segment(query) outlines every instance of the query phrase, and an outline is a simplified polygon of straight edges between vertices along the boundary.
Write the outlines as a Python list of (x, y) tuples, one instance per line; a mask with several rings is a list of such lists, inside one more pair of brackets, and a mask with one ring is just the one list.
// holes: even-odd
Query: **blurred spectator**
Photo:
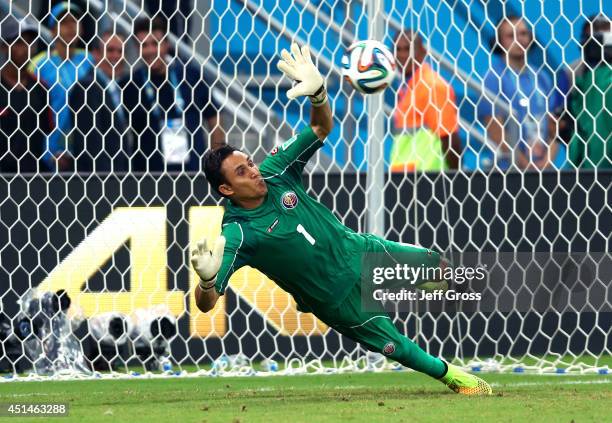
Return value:
[(584, 55), (588, 52), (584, 48), (591, 39), (592, 34), (610, 32), (610, 18), (604, 15), (595, 15), (587, 18), (583, 24), (582, 28), (580, 41), (582, 48), (582, 56), (570, 65), (571, 70), (570, 77), (572, 80), (583, 75), (588, 68), (587, 65), (587, 59)]
[[(563, 91), (568, 96), (567, 107), (561, 106), (555, 111), (555, 115), (558, 119), (558, 140), (566, 145), (569, 145), (573, 137), (576, 130), (575, 119), (571, 112), (572, 108), (570, 94), (574, 88), (577, 80), (582, 78), (585, 72), (588, 68), (583, 57), (580, 58), (571, 63), (569, 67), (561, 74), (557, 74), (557, 85), (563, 84), (567, 80), (567, 90)], [(610, 19), (602, 15), (595, 15), (586, 19), (582, 26), (580, 40), (581, 46), (585, 46), (592, 33), (609, 32)]]
[(612, 169), (612, 31), (610, 18), (600, 15), (584, 26), (590, 30), (583, 30), (583, 61), (577, 66), (574, 82), (574, 86), (570, 99), (570, 111), (576, 122), (576, 128), (569, 147), (569, 159), (576, 167), (608, 169)]
[(77, 172), (111, 172), (128, 170), (128, 162), (131, 149), (129, 139), (129, 124), (126, 111), (121, 102), (121, 92), (117, 82), (118, 76), (124, 73), (125, 63), (123, 55), (123, 48), (125, 41), (122, 35), (104, 32), (95, 44), (92, 52), (96, 65), (90, 74), (74, 85), (70, 92), (69, 107), (74, 119), (74, 128), (70, 138)]
[(97, 69), (102, 71), (102, 74), (110, 81), (117, 81), (126, 75), (126, 64), (124, 56), (124, 47), (126, 43), (125, 36), (110, 30), (104, 32), (96, 41), (93, 45), (92, 55), (95, 61)]
[[(527, 60), (529, 48), (533, 40), (532, 34), (524, 19), (516, 16), (510, 16), (503, 19), (498, 26), (496, 44), (493, 51), (492, 68), (485, 77), (484, 83), (486, 88), (495, 95), (495, 99), (489, 99), (485, 94), (478, 103), (478, 116), (486, 127), (487, 135), (498, 147), (498, 159), (497, 166), (503, 171), (514, 165), (521, 169), (531, 168), (544, 169), (553, 163), (559, 168), (565, 160), (565, 150), (561, 149), (556, 139), (556, 119), (552, 112), (563, 105), (563, 99), (548, 72), (533, 68)], [(494, 100), (506, 105), (511, 109), (509, 114), (500, 107)]]
[(45, 159), (51, 170), (65, 171), (72, 169), (74, 165), (70, 146), (68, 142), (68, 134), (72, 128), (72, 122), (71, 113), (68, 107), (68, 93), (75, 83), (81, 80), (91, 72), (93, 64), (93, 58), (84, 51), (76, 48), (80, 35), (80, 25), (76, 16), (82, 13), (78, 7), (68, 2), (63, 2), (54, 6), (50, 12), (48, 26), (52, 32), (53, 40), (53, 48), (48, 52), (43, 52), (32, 59), (29, 69), (49, 90), (50, 95), (49, 102), (54, 114), (55, 128), (48, 138), (48, 150), (45, 155)]
[(46, 147), (46, 138), (51, 128), (51, 118), (47, 104), (47, 93), (44, 87), (26, 70), (38, 35), (37, 28), (26, 21), (18, 21), (10, 16), (5, 18), (1, 25), (0, 44), (0, 49), (7, 60), (0, 69), (0, 171), (14, 173), (47, 171), (45, 164), (41, 159)]
[(440, 171), (446, 169), (458, 169), (461, 150), (461, 144), (458, 134), (458, 111), (456, 106), (454, 89), (425, 61), (427, 52), (419, 33), (409, 30), (398, 32), (395, 38), (395, 47), (397, 62), (405, 78), (399, 91), (397, 108), (394, 117), (395, 134), (391, 157), (391, 170), (395, 172), (414, 171)]
[[(79, 19), (81, 26), (79, 47), (82, 47), (90, 42), (96, 35), (97, 28), (99, 23), (99, 16), (91, 16), (98, 11), (95, 4), (87, 0), (68, 0), (71, 5), (81, 10), (87, 10), (86, 14), (80, 16)], [(50, 14), (54, 7), (61, 3), (67, 2), (65, 0), (46, 0), (42, 1), (30, 1), (29, 10), (34, 13), (39, 22), (47, 22), (49, 18)], [(107, 8), (118, 0), (107, 1), (101, 2), (103, 6)]]
[(224, 143), (224, 137), (216, 105), (212, 97), (201, 68), (192, 64), (185, 64), (168, 56), (167, 26), (165, 21), (159, 18), (152, 20), (136, 20), (134, 32), (141, 49), (141, 54), (144, 64), (134, 70), (121, 84), (124, 88), (123, 101), (130, 115), (130, 122), (135, 135), (135, 151), (132, 162), (132, 171), (159, 171), (200, 170), (201, 157), (208, 147), (203, 127), (206, 122), (210, 133), (211, 147), (216, 148)]
[(144, 3), (149, 14), (151, 15), (155, 15), (161, 12), (162, 14), (170, 19), (170, 31), (180, 39), (189, 43), (192, 41), (190, 37), (187, 37), (189, 29), (188, 21), (193, 12), (193, 0), (149, 0)]

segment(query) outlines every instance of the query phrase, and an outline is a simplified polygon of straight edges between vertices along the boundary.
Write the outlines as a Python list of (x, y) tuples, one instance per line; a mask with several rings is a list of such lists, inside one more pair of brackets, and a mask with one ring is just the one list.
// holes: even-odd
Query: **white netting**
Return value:
[[(287, 4), (264, 0), (143, 2), (102, 0), (85, 2), (1, 1), (0, 174), (0, 371), (10, 379), (126, 377), (157, 369), (164, 375), (264, 375), (389, 370), (397, 367), (333, 332), (310, 314), (299, 314), (291, 297), (251, 268), (235, 273), (227, 293), (209, 315), (198, 311), (192, 294), (197, 278), (188, 266), (189, 248), (203, 236), (217, 237), (223, 213), (201, 174), (201, 158), (207, 147), (226, 141), (251, 153), (256, 162), (309, 121), (307, 103), (287, 100), (285, 92), (291, 85), (275, 68), (279, 52), (293, 40), (310, 45), (318, 67), (326, 77), (335, 126), (325, 146), (306, 168), (311, 194), (332, 209), (347, 226), (363, 232), (376, 227), (388, 239), (417, 243), (453, 256), (460, 252), (505, 252), (487, 289), (499, 302), (499, 307), (439, 313), (416, 308), (394, 317), (401, 330), (433, 354), (447, 357), (475, 370), (529, 372), (606, 372), (611, 348), (610, 238), (612, 217), (609, 199), (612, 131), (610, 9), (601, 2), (565, 2), (542, 7), (538, 2), (502, 1), (297, 1)], [(381, 41), (394, 48), (400, 69), (396, 84), (385, 92), (377, 114), (341, 80), (339, 64), (345, 47), (356, 39), (368, 39), (369, 28), (384, 28)], [(546, 265), (558, 270), (572, 264), (574, 277), (529, 281), (531, 261), (511, 255), (517, 252), (538, 252), (549, 257)], [(372, 145), (381, 145), (381, 160), (372, 158)], [(381, 170), (386, 171), (381, 182), (365, 176)], [(380, 13), (367, 15), (371, 5)]]

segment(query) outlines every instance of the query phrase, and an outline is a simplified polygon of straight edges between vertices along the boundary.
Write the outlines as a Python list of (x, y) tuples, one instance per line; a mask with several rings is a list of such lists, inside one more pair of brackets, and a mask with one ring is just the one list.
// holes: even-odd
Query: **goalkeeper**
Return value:
[(312, 104), (310, 126), (272, 151), (259, 168), (245, 153), (228, 146), (207, 152), (204, 158), (205, 174), (213, 189), (228, 200), (223, 220), (222, 234), (209, 252), (206, 240), (199, 242), (191, 257), (192, 264), (201, 280), (195, 291), (197, 307), (204, 312), (212, 311), (220, 295), (224, 294), (231, 275), (241, 267), (248, 265), (259, 270), (293, 296), (300, 310), (312, 313), (332, 328), (372, 351), (380, 352), (406, 366), (440, 380), (455, 392), (474, 395), (491, 393), (491, 387), (481, 379), (426, 353), (416, 344), (399, 332), (381, 306), (380, 312), (364, 312), (361, 306), (360, 279), (361, 255), (367, 252), (408, 253), (412, 265), (439, 266), (440, 254), (416, 246), (388, 241), (370, 234), (358, 234), (341, 224), (329, 209), (308, 195), (302, 183), (302, 172), (307, 161), (323, 145), (323, 141), (332, 129), (333, 121), (323, 78), (312, 62), (307, 45), (300, 49), (294, 42), (290, 53), (283, 49), (278, 67), (285, 75), (298, 83), (286, 93), (290, 99), (308, 95)]

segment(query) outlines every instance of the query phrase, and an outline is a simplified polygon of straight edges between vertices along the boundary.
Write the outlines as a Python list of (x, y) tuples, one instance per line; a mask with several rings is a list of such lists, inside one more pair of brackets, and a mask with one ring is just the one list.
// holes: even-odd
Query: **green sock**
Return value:
[(389, 355), (392, 358), (396, 360), (401, 364), (405, 366), (428, 375), (434, 378), (438, 379), (444, 376), (447, 371), (447, 366), (445, 362), (440, 359), (429, 354), (422, 349), (414, 342), (407, 338), (403, 337), (402, 345), (397, 346), (395, 352)]

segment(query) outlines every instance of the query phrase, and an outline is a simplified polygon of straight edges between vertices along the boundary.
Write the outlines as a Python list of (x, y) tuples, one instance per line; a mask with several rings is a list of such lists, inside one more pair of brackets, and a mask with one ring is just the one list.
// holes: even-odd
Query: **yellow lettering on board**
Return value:
[[(180, 316), (185, 311), (183, 291), (167, 289), (167, 263), (166, 212), (165, 207), (121, 207), (116, 209), (73, 250), (48, 276), (37, 288), (42, 291), (66, 290), (75, 305), (81, 309), (86, 317), (105, 312), (114, 311), (129, 314), (139, 308), (146, 308), (165, 303), (174, 316)], [(129, 241), (130, 253), (130, 291), (120, 292), (81, 292), (87, 280), (107, 262), (119, 248)]]

